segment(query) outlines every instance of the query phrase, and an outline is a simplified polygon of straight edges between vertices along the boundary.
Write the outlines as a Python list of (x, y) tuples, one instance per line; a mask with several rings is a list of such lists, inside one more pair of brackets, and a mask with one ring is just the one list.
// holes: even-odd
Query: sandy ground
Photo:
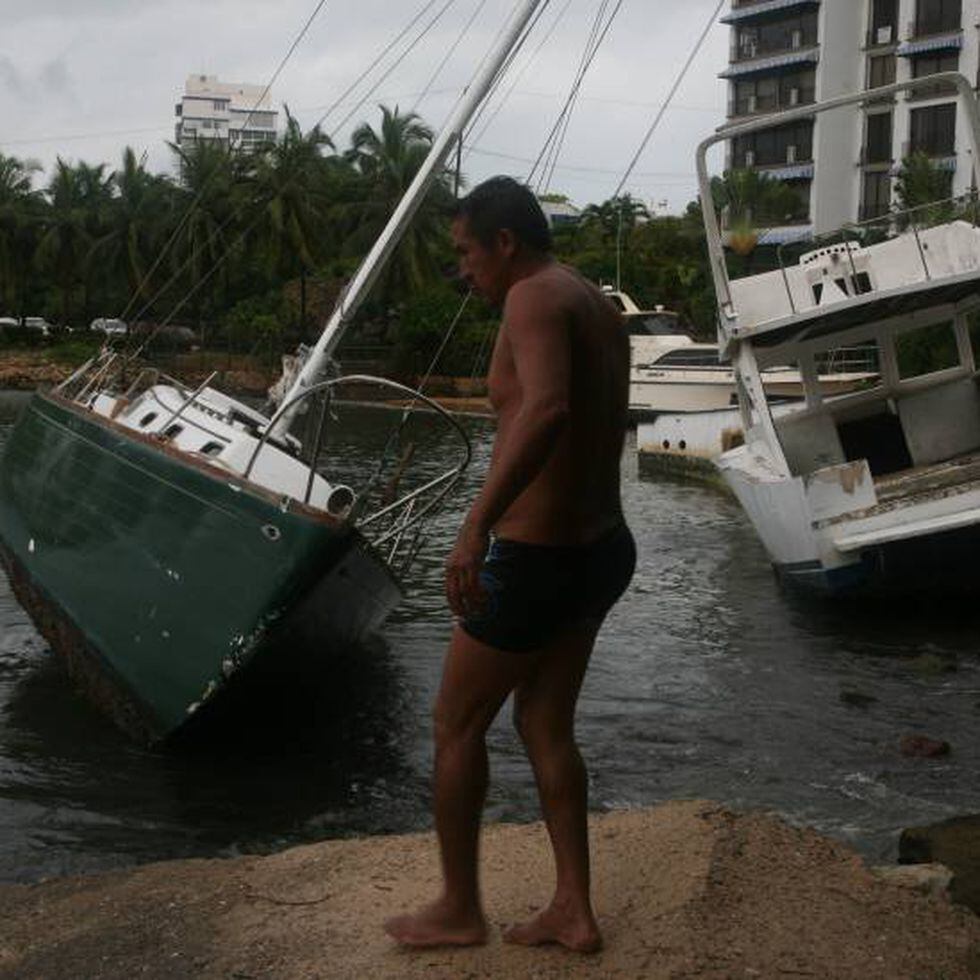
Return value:
[(546, 898), (552, 875), (546, 838), (541, 825), (488, 827), (483, 858), (487, 913), (494, 928), (489, 944), (477, 949), (414, 951), (398, 950), (380, 929), (383, 918), (431, 897), (438, 880), (434, 841), (430, 834), (328, 842), (296, 848), (269, 857), (159, 863), (113, 874), (0, 887), (0, 976), (14, 978), (223, 978), (227, 980), (282, 980), (322, 978), (466, 980), (481, 978), (770, 978), (814, 977), (828, 980), (954, 980), (980, 976), (980, 919), (941, 896), (926, 896), (876, 877), (845, 846), (763, 814), (737, 815), (705, 802), (682, 802), (595, 817), (593, 827), (596, 903), (607, 946), (599, 955), (581, 956), (556, 948), (527, 949), (503, 944), (497, 927), (528, 917)]

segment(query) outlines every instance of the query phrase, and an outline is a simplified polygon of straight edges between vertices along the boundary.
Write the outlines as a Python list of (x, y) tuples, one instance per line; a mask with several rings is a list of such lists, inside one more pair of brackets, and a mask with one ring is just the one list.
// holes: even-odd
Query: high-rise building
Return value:
[[(759, 115), (941, 72), (958, 71), (977, 84), (979, 0), (732, 0), (732, 8), (721, 20), (731, 26), (732, 39), (729, 66), (720, 75), (729, 81), (728, 123), (744, 121)], [(949, 87), (938, 84), (916, 92), (875, 99), (800, 122), (767, 129), (729, 141), (727, 167), (752, 168), (784, 182), (798, 195), (798, 205), (782, 226), (769, 229), (760, 241), (773, 243), (800, 240), (887, 213), (894, 200), (895, 178), (905, 156), (923, 151), (948, 178), (950, 194), (967, 193), (972, 183), (972, 163), (966, 138), (966, 122)]]
[(220, 82), (216, 76), (196, 74), (188, 76), (181, 101), (176, 104), (175, 142), (182, 148), (187, 148), (198, 140), (220, 140), (234, 147), (252, 148), (261, 144), (275, 141), (277, 134), (278, 114), (263, 86)]

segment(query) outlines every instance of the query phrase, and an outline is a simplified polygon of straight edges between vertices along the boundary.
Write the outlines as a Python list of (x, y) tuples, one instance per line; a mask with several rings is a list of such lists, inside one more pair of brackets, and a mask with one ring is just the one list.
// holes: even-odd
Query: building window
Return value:
[(776, 166), (811, 161), (813, 125), (812, 120), (751, 133), (734, 140), (733, 157), (734, 166), (738, 168), (757, 166)]
[(214, 111), (222, 111), (226, 110), (228, 106), (228, 102), (223, 100), (214, 100), (212, 104)]
[(812, 11), (801, 15), (758, 24), (745, 25), (738, 28), (736, 35), (736, 50), (733, 61), (745, 60), (771, 53), (800, 49), (814, 46), (817, 42), (817, 14)]
[[(912, 72), (914, 79), (944, 72), (956, 72), (959, 67), (959, 51), (953, 51), (923, 55), (912, 59)], [(931, 98), (953, 94), (956, 90), (954, 84), (938, 82), (908, 93), (910, 98)]]
[(861, 220), (870, 220), (887, 214), (890, 208), (891, 188), (891, 177), (887, 171), (864, 173), (861, 212), (860, 216)]
[(872, 89), (892, 84), (896, 81), (896, 59), (894, 54), (869, 58), (868, 88)]
[(897, 0), (873, 0), (871, 11), (871, 19), (868, 45), (872, 46), (895, 43), (898, 39), (897, 22)]
[(732, 115), (739, 116), (772, 111), (801, 105), (812, 104), (815, 100), (815, 72), (811, 70), (777, 75), (771, 75), (763, 78), (740, 80), (735, 83), (735, 102)]
[(869, 115), (866, 122), (866, 134), (864, 162), (870, 164), (892, 162), (892, 112), (886, 112)]
[(946, 104), (938, 106), (931, 106), (912, 110), (910, 114), (910, 132), (909, 153), (922, 152), (932, 157), (950, 156), (955, 153), (955, 136), (956, 104)]
[(916, 14), (916, 35), (926, 35), (935, 34), (957, 30), (961, 27), (962, 11), (962, 0), (918, 0)]

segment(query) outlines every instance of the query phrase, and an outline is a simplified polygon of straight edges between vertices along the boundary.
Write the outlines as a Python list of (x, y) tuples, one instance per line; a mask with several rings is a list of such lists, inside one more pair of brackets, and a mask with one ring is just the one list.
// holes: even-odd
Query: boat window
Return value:
[(179, 424), (175, 423), (167, 427), (163, 434), (166, 439), (174, 439), (183, 431), (183, 427)]
[(957, 366), (959, 362), (959, 355), (951, 322), (945, 322), (915, 329), (902, 334), (897, 338), (895, 346), (900, 380), (916, 377)]
[(139, 422), (139, 427), (144, 428), (154, 421), (157, 417), (157, 412), (149, 412), (142, 417)]
[(628, 315), (624, 317), (628, 332), (632, 336), (674, 336), (688, 334), (676, 313), (645, 313)]
[(225, 447), (225, 444), (215, 441), (211, 441), (204, 444), (199, 451), (201, 453), (205, 455), (215, 457), (219, 455)]
[(676, 350), (670, 351), (663, 355), (654, 362), (658, 366), (693, 367), (722, 368), (717, 349), (702, 349), (698, 348), (690, 349), (681, 348)]

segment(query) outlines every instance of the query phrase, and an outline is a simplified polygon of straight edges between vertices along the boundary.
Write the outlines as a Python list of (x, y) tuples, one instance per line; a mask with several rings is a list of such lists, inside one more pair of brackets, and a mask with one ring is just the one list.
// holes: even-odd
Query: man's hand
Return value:
[(461, 529), (454, 547), (446, 563), (446, 593), (449, 606), (455, 615), (461, 617), (471, 615), (479, 611), (486, 601), (486, 594), (479, 577), (489, 542), (489, 534), (467, 519)]

